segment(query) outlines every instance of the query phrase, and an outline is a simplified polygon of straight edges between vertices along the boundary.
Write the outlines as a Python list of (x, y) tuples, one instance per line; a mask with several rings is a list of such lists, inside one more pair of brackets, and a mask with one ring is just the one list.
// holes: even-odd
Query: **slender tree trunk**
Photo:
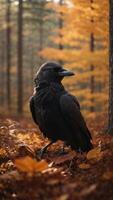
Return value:
[[(92, 97), (91, 98), (91, 103), (92, 105), (90, 107), (90, 111), (93, 112), (94, 112), (94, 100), (93, 96), (95, 87), (95, 84), (94, 75), (91, 75), (90, 82), (90, 89)], [(90, 51), (93, 52), (94, 52), (94, 33), (91, 33), (90, 38)], [(93, 72), (94, 72), (94, 67), (93, 63), (90, 67), (90, 71)], [(90, 0), (91, 4), (91, 8), (93, 11), (94, 8), (92, 6), (93, 0)], [(93, 27), (93, 25), (94, 21), (92, 17), (91, 22)]]
[[(42, 51), (43, 47), (43, 16), (39, 16), (42, 18), (40, 19), (41, 21), (39, 24), (39, 52)], [(41, 65), (43, 61), (43, 59), (41, 55), (39, 58), (39, 65)]]
[[(93, 96), (95, 87), (95, 82), (94, 77), (95, 76), (91, 75), (90, 82), (90, 89), (92, 96), (91, 101), (92, 105), (90, 107), (90, 111), (93, 112), (94, 112), (94, 100)], [(90, 48), (91, 52), (94, 52), (94, 35), (95, 34), (91, 33), (90, 38)], [(93, 72), (94, 72), (94, 67), (93, 63), (90, 67), (90, 71)]]
[(108, 132), (109, 134), (113, 134), (113, 0), (109, 0), (109, 103), (108, 118), (109, 116), (108, 123)]
[(10, 0), (7, 0), (7, 5), (6, 20), (7, 27), (6, 32), (6, 60), (7, 74), (7, 78), (6, 82), (7, 81), (6, 85), (7, 89), (7, 98), (6, 96), (8, 108), (9, 110), (11, 107), (11, 18), (10, 20), (11, 14), (11, 4)]
[(0, 100), (1, 106), (4, 106), (5, 104), (5, 89), (6, 91), (5, 82), (5, 75), (4, 77), (5, 73), (4, 75), (5, 69), (4, 70), (5, 64), (5, 39), (4, 41), (5, 37), (4, 39), (5, 31), (3, 31), (5, 30), (1, 31), (0, 36), (1, 40), (1, 44), (0, 49), (1, 47), (0, 58), (0, 85), (2, 86), (3, 84), (4, 87), (0, 87)]
[[(59, 23), (58, 21), (59, 31), (61, 31), (63, 27), (63, 21), (62, 16), (63, 18), (63, 14), (64, 13), (60, 12)], [(59, 37), (61, 42), (59, 44), (59, 50), (63, 50), (62, 37), (63, 37), (62, 33), (59, 32)], [(64, 1), (65, 0), (59, 0), (59, 5), (62, 6)], [(61, 61), (60, 59), (59, 62), (62, 66), (63, 62), (62, 59)]]
[[(44, 12), (45, 4), (45, 0), (41, 0), (39, 4), (40, 4), (39, 9), (39, 52), (43, 50), (44, 38)], [(40, 54), (39, 59), (39, 64), (40, 66), (43, 62), (43, 58)]]
[(34, 63), (33, 61), (34, 61), (33, 47), (32, 45), (31, 54), (31, 62), (30, 75), (31, 78), (30, 78), (32, 81), (33, 83), (34, 75), (34, 65), (33, 67)]
[(18, 53), (17, 57), (18, 61), (17, 62), (18, 68), (17, 66), (18, 70), (18, 89), (17, 110), (18, 114), (22, 114), (23, 112), (23, 0), (19, 0), (18, 9), (18, 40), (17, 55)]
[[(2, 43), (2, 54), (1, 58), (2, 68), (2, 74), (1, 81), (4, 86), (5, 84), (5, 41), (3, 36)], [(5, 89), (7, 88), (1, 87), (2, 89), (2, 105), (5, 105)], [(3, 30), (3, 32), (4, 32), (4, 31)]]

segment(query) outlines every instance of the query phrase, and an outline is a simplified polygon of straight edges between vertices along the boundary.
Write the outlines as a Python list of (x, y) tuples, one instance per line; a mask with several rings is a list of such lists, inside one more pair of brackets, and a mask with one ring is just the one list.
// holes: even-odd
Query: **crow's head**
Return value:
[(61, 65), (57, 63), (53, 62), (47, 62), (43, 64), (38, 71), (36, 75), (34, 80), (36, 85), (38, 85), (40, 83), (45, 81), (49, 83), (52, 82), (56, 82), (60, 83), (65, 76), (70, 76), (74, 75), (74, 73), (65, 69), (63, 69)]

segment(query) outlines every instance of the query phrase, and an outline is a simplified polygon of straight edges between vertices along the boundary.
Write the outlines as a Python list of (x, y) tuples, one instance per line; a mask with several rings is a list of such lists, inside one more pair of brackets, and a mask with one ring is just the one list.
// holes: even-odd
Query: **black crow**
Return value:
[(61, 65), (53, 62), (47, 62), (42, 65), (37, 73), (34, 82), (35, 80), (35, 91), (33, 95), (30, 100), (30, 108), (32, 115), (33, 118), (35, 122), (39, 127), (44, 136), (48, 138), (51, 142), (42, 149), (41, 155), (44, 155), (43, 154), (50, 145), (58, 140), (62, 140), (67, 145), (71, 146), (71, 148), (77, 151), (81, 151), (85, 152), (89, 151), (92, 147), (91, 139), (91, 135), (90, 132), (87, 127), (83, 117), (80, 111), (80, 106), (76, 98), (72, 95), (67, 92), (63, 86), (61, 82), (64, 77), (74, 75), (74, 73), (67, 70), (63, 69)]

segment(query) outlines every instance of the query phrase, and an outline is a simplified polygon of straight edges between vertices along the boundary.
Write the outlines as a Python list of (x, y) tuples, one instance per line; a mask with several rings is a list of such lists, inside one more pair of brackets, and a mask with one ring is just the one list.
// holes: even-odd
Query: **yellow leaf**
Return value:
[(48, 168), (48, 163), (44, 160), (38, 162), (34, 159), (30, 158), (32, 157), (27, 156), (26, 157), (17, 159), (14, 161), (14, 163), (18, 170), (23, 171), (21, 172), (31, 173), (35, 172), (39, 171), (37, 172), (42, 172), (44, 170)]
[(3, 157), (7, 155), (7, 153), (5, 149), (4, 148), (0, 148), (0, 157)]
[(89, 169), (90, 168), (90, 164), (82, 163), (83, 164), (79, 164), (79, 168), (82, 169)]
[(95, 148), (91, 150), (87, 153), (87, 159), (89, 160), (93, 159), (97, 159), (97, 160), (101, 158), (103, 154), (103, 152), (101, 152), (101, 148), (97, 147), (98, 148)]
[(44, 160), (39, 161), (41, 162), (37, 162), (37, 171), (40, 171), (41, 172), (47, 169), (48, 167), (48, 163)]

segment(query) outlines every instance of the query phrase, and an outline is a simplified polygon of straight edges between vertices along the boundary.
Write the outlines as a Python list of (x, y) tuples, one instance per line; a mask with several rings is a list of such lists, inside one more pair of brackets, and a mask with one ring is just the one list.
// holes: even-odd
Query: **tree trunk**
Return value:
[[(90, 91), (92, 95), (91, 100), (92, 105), (90, 107), (90, 111), (93, 112), (94, 112), (94, 101), (93, 94), (94, 94), (95, 82), (94, 77), (95, 76), (91, 75), (90, 82)], [(90, 48), (91, 52), (94, 52), (94, 35), (95, 34), (91, 33), (90, 38)], [(90, 67), (90, 71), (93, 72), (94, 72), (94, 67), (93, 63)]]
[[(58, 21), (59, 31), (62, 30), (63, 26), (63, 19), (62, 18), (63, 14), (64, 13), (60, 12), (59, 23)], [(63, 37), (62, 33), (59, 32), (59, 37), (61, 42), (59, 44), (59, 50), (63, 50), (62, 37)], [(63, 1), (65, 0), (59, 0), (59, 5), (62, 6), (63, 5)], [(59, 62), (62, 66), (63, 62), (62, 59), (61, 61), (60, 59)]]
[(17, 66), (18, 72), (18, 89), (17, 110), (18, 114), (22, 114), (23, 112), (23, 0), (19, 0), (18, 9), (18, 42), (17, 46), (18, 44), (17, 49), (17, 65), (18, 67)]
[(5, 58), (6, 60), (5, 55), (6, 55), (5, 50), (5, 42), (6, 44), (5, 40), (6, 41), (4, 37), (5, 33), (6, 33), (4, 29), (2, 32), (1, 30), (0, 36), (1, 40), (1, 44), (0, 48), (2, 49), (0, 53), (0, 73), (1, 71), (0, 78), (0, 84), (1, 86), (3, 85), (4, 87), (0, 87), (0, 103), (2, 107), (6, 106), (5, 104), (6, 98), (6, 94), (5, 96), (6, 91), (6, 87), (4, 86), (6, 86), (5, 75)]
[(109, 8), (109, 103), (108, 118), (109, 118), (108, 121), (108, 133), (113, 134), (113, 0), (109, 0), (109, 5), (110, 3)]
[[(38, 10), (39, 18), (39, 51), (40, 53), (43, 49), (44, 41), (44, 13), (45, 9), (44, 11), (45, 7), (45, 4), (46, 6), (45, 1), (46, 0), (41, 0), (39, 3), (39, 12)], [(42, 65), (43, 61), (43, 58), (40, 54), (39, 59), (39, 65)]]
[[(41, 52), (43, 48), (43, 20), (43, 16), (41, 16), (41, 15), (40, 13), (40, 17), (42, 17), (40, 20), (42, 21), (39, 23), (39, 52)], [(43, 61), (43, 59), (41, 55), (39, 57), (39, 65), (41, 65)]]
[(8, 108), (10, 111), (11, 105), (11, 18), (10, 20), (11, 14), (11, 4), (10, 0), (7, 0), (7, 4), (6, 19), (7, 28), (6, 31), (6, 61), (7, 73), (7, 77), (6, 81), (7, 81), (6, 86), (7, 90), (6, 88), (7, 94), (7, 98), (6, 96)]
[[(91, 75), (90, 82), (90, 89), (92, 97), (91, 98), (91, 103), (92, 105), (90, 107), (90, 111), (93, 112), (94, 112), (94, 98), (93, 97), (95, 85), (94, 75)], [(90, 51), (93, 52), (94, 52), (94, 33), (91, 33), (90, 38)], [(90, 67), (90, 71), (93, 72), (94, 72), (94, 67), (93, 63)], [(93, 0), (90, 0), (91, 4), (91, 10), (95, 10), (94, 9), (92, 6)], [(93, 25), (94, 19), (92, 17), (91, 21), (93, 27)]]

